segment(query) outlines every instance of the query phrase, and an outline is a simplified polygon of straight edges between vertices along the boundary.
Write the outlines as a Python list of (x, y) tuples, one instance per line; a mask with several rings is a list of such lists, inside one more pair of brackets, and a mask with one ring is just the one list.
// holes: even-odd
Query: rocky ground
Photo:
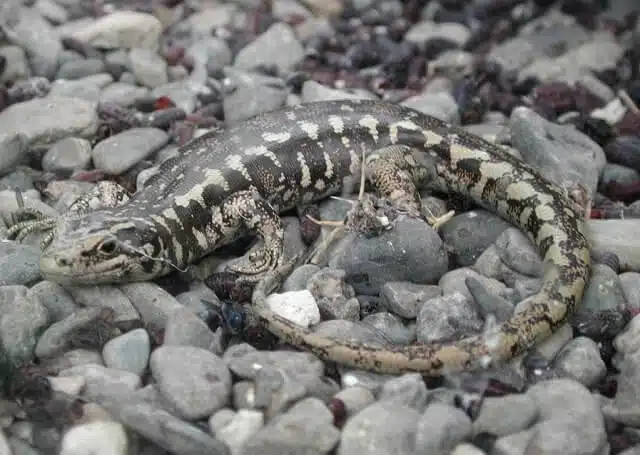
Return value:
[[(293, 351), (262, 332), (231, 333), (202, 298), (219, 306), (219, 299), (201, 280), (229, 257), (217, 256), (184, 274), (150, 283), (72, 288), (39, 279), (38, 240), (0, 242), (0, 338), (6, 352), (0, 368), (0, 454), (41, 454), (405, 454), (506, 455), (531, 454), (640, 455), (640, 257), (637, 219), (640, 209), (640, 3), (623, 0), (439, 0), (335, 0), (139, 1), (61, 0), (3, 0), (0, 13), (0, 238), (20, 203), (54, 216), (99, 180), (110, 178), (134, 191), (162, 160), (178, 152), (178, 147), (196, 135), (292, 103), (341, 98), (376, 98), (406, 104), (507, 146), (560, 185), (581, 182), (592, 196), (590, 228), (595, 266), (582, 306), (573, 319), (533, 352), (495, 371), (424, 381), (419, 375), (385, 376), (324, 364), (311, 354)], [(488, 212), (425, 194), (425, 202), (438, 214), (454, 208), (457, 215), (437, 232), (420, 221), (399, 218), (391, 230), (375, 238), (350, 235), (335, 246), (327, 266), (303, 265), (288, 278), (282, 289), (291, 293), (272, 299), (273, 309), (328, 336), (380, 346), (432, 341), (481, 331), (487, 314), (502, 320), (540, 287), (541, 259), (522, 233)], [(319, 205), (318, 216), (325, 220), (341, 220), (350, 204), (330, 199)], [(296, 250), (303, 246), (298, 218), (287, 216), (287, 249)]]

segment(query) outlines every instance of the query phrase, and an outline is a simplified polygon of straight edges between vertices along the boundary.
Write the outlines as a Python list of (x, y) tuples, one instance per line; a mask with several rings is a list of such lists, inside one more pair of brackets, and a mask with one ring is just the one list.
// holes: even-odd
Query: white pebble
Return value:
[(309, 327), (310, 325), (317, 324), (320, 320), (320, 312), (314, 297), (309, 290), (302, 290), (300, 291), (291, 291), (283, 293), (275, 293), (268, 296), (266, 300), (267, 306), (275, 313), (295, 323), (304, 327)]
[(61, 446), (60, 455), (127, 455), (128, 449), (128, 443), (126, 433), (124, 428), (120, 423), (113, 421), (98, 421), (76, 426), (72, 428), (64, 435)]

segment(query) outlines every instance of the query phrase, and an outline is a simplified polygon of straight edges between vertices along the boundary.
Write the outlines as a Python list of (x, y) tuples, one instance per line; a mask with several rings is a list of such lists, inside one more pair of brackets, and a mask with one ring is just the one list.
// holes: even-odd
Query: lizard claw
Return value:
[[(48, 231), (41, 243), (41, 249), (45, 249), (50, 244), (53, 239), (53, 229), (57, 222), (57, 218), (45, 216), (41, 212), (31, 208), (23, 208), (14, 214), (15, 223), (7, 230), (7, 238), (21, 243), (30, 233), (43, 232)], [(32, 219), (24, 219), (30, 216)]]

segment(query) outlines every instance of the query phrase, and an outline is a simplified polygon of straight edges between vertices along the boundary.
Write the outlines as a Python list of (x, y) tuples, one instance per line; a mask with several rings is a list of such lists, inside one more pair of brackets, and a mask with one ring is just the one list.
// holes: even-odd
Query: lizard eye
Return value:
[(98, 251), (103, 254), (106, 255), (111, 255), (115, 253), (117, 249), (117, 242), (113, 239), (107, 239), (102, 242), (98, 247)]

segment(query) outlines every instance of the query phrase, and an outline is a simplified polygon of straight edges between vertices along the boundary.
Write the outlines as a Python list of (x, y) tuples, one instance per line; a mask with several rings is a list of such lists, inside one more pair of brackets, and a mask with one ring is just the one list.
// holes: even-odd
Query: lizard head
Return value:
[(52, 241), (43, 251), (40, 257), (40, 267), (42, 278), (64, 284), (86, 285), (147, 280), (164, 274), (171, 270), (169, 264), (160, 252), (164, 251), (161, 240), (154, 225), (105, 211), (95, 211), (89, 214), (62, 217), (56, 225)]

